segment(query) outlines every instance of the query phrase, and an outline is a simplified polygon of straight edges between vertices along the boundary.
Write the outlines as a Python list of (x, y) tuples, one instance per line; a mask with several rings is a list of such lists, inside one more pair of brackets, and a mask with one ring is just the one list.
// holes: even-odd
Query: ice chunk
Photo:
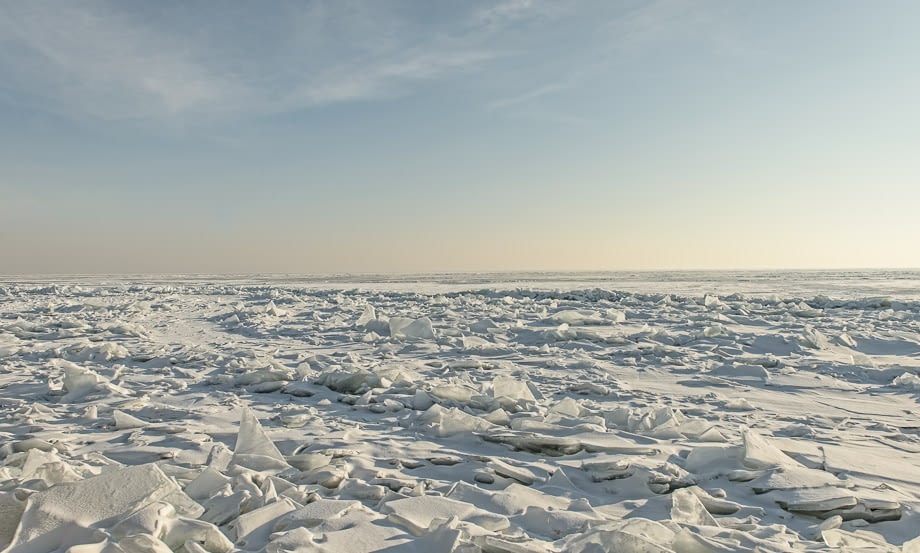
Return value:
[(487, 318), (471, 324), (470, 323), (469, 328), (471, 332), (480, 333), (488, 333), (489, 330), (498, 328), (498, 325), (492, 320)]
[[(583, 462), (581, 468), (590, 475), (592, 482), (600, 482), (625, 478), (630, 476), (635, 473), (627, 461), (620, 459), (614, 460), (587, 462)], [(561, 471), (556, 472), (561, 474)]]
[(453, 517), (471, 522), (491, 531), (500, 531), (509, 527), (510, 523), (506, 517), (487, 512), (470, 504), (439, 496), (419, 496), (389, 501), (381, 507), (380, 511), (388, 516), (390, 520), (405, 527), (415, 535), (422, 535), (427, 531), (435, 519), (443, 519), (448, 520)]
[(295, 371), (279, 363), (275, 362), (264, 367), (247, 370), (246, 372), (234, 376), (234, 384), (238, 386), (250, 386), (271, 383), (281, 383), (277, 389), (283, 386), (283, 382), (292, 381), (295, 377)]
[(434, 401), (429, 394), (422, 390), (416, 390), (415, 394), (411, 401), (413, 410), (425, 411), (434, 405)]
[(295, 511), (298, 507), (294, 502), (287, 498), (282, 499), (241, 515), (232, 525), (236, 533), (236, 544), (247, 549), (261, 548), (268, 541), (268, 537), (272, 532), (276, 521), (290, 512)]
[(287, 382), (281, 390), (282, 393), (297, 397), (311, 397), (316, 394), (312, 388), (311, 390), (311, 383), (304, 381)]
[(119, 344), (108, 342), (93, 344), (89, 342), (85, 342), (67, 347), (61, 350), (61, 357), (70, 361), (84, 362), (88, 361), (105, 362), (114, 360), (127, 358), (129, 355), (128, 350)]
[(725, 401), (724, 405), (725, 409), (729, 410), (738, 411), (752, 411), (756, 408), (745, 398), (733, 398)]
[(728, 515), (736, 513), (741, 509), (741, 505), (737, 503), (723, 499), (715, 497), (703, 489), (698, 486), (693, 486), (685, 488), (695, 494), (706, 510), (708, 512), (715, 515)]
[(874, 501), (864, 502), (860, 497), (857, 505), (820, 513), (818, 516), (825, 517), (839, 517), (847, 521), (864, 521), (873, 523), (876, 522), (900, 520), (903, 515), (901, 505), (896, 502), (881, 502), (881, 504)]
[(414, 321), (407, 326), (402, 328), (400, 332), (401, 335), (406, 338), (427, 339), (434, 339), (435, 336), (431, 321), (427, 317), (423, 317)]
[(374, 501), (378, 501), (384, 497), (387, 489), (380, 485), (373, 485), (365, 483), (355, 479), (348, 479), (338, 490), (340, 493), (340, 497), (347, 497), (361, 500)]
[(113, 545), (104, 531), (93, 528), (87, 528), (75, 523), (67, 523), (53, 527), (46, 532), (24, 544), (4, 549), (2, 553), (56, 553), (60, 552), (73, 553), (133, 553), (142, 551), (146, 553), (171, 553), (168, 547), (161, 543), (161, 548), (150, 547), (145, 549), (126, 549)]
[(818, 513), (857, 506), (857, 498), (851, 491), (831, 486), (826, 486), (819, 488), (811, 488), (777, 491), (770, 494), (779, 505), (786, 510), (799, 512)]
[(444, 437), (456, 434), (490, 430), (496, 426), (484, 419), (464, 412), (455, 408), (445, 409), (438, 405), (434, 405), (419, 416), (418, 422), (429, 425), (438, 436)]
[(570, 385), (568, 389), (573, 392), (582, 395), (596, 395), (605, 396), (609, 394), (610, 390), (605, 386), (590, 382), (581, 382)]
[(337, 392), (353, 394), (364, 390), (369, 387), (374, 387), (380, 385), (380, 379), (375, 375), (365, 369), (355, 368), (343, 368), (337, 366), (326, 371), (317, 378), (315, 383), (326, 387)]
[(398, 549), (399, 553), (453, 553), (460, 546), (462, 533), (459, 529), (451, 527), (456, 524), (456, 519), (452, 519), (443, 525), (410, 542), (404, 544)]
[(455, 384), (445, 384), (432, 387), (431, 394), (440, 399), (447, 401), (452, 401), (460, 403), (469, 403), (476, 391), (466, 386)]
[(329, 464), (331, 458), (329, 455), (318, 453), (305, 453), (285, 457), (286, 462), (295, 468), (301, 471), (307, 472), (315, 470)]
[(305, 482), (309, 484), (317, 484), (329, 489), (337, 489), (341, 483), (349, 477), (348, 472), (346, 468), (335, 466), (327, 466), (320, 470), (316, 470), (312, 472), (306, 477)]
[(718, 446), (698, 446), (692, 449), (685, 460), (684, 467), (689, 471), (695, 473), (705, 473), (713, 471), (718, 472), (727, 472), (737, 468), (744, 454), (744, 448), (739, 446), (720, 445)]
[(627, 317), (624, 311), (612, 308), (605, 309), (605, 315), (611, 322), (620, 323), (625, 322)]
[(273, 531), (280, 532), (299, 527), (312, 528), (326, 521), (339, 517), (350, 509), (360, 506), (360, 502), (352, 500), (340, 500), (320, 499), (287, 514), (281, 518), (275, 523)]
[(258, 419), (248, 407), (243, 406), (241, 412), (241, 421), (232, 460), (233, 464), (248, 468), (256, 471), (283, 470), (289, 467), (284, 457), (264, 431)]
[(400, 317), (394, 317), (389, 320), (389, 327), (391, 337), (399, 339), (434, 339), (434, 333), (430, 319), (426, 317), (415, 319)]
[(64, 371), (63, 386), (64, 390), (69, 393), (74, 393), (80, 390), (88, 389), (92, 389), (104, 380), (99, 375), (92, 371), (68, 362), (67, 364), (62, 363)]
[(508, 426), (510, 423), (510, 418), (508, 414), (503, 408), (498, 408), (494, 410), (489, 412), (482, 416), (482, 418), (493, 424), (503, 426)]
[(5, 548), (12, 540), (24, 510), (25, 506), (24, 502), (16, 498), (14, 492), (0, 492), (0, 548)]
[(290, 553), (309, 552), (311, 549), (317, 551), (313, 542), (314, 534), (305, 528), (297, 528), (289, 531), (272, 535), (270, 543), (266, 545), (263, 551), (266, 553)]
[(202, 503), (206, 510), (201, 517), (202, 520), (221, 526), (233, 520), (239, 516), (243, 507), (248, 506), (254, 494), (247, 490), (241, 490), (229, 495), (216, 495), (207, 500)]
[(799, 466), (792, 465), (778, 468), (770, 471), (751, 482), (752, 489), (757, 493), (763, 493), (773, 490), (780, 490), (804, 488), (816, 488), (831, 485), (841, 485), (845, 483), (831, 473), (820, 470)]
[(580, 417), (584, 414), (584, 409), (578, 401), (570, 397), (566, 397), (554, 405), (550, 410), (551, 412), (575, 418)]
[(894, 386), (904, 388), (912, 391), (916, 391), (920, 392), (920, 377), (912, 373), (903, 373), (903, 374), (895, 378), (892, 383)]
[(187, 484), (184, 490), (187, 495), (196, 500), (200, 500), (209, 498), (216, 492), (229, 485), (232, 480), (211, 467), (207, 467), (193, 480)]
[(492, 382), (492, 397), (497, 399), (506, 398), (513, 402), (524, 401), (535, 401), (535, 397), (525, 381), (508, 376), (496, 376)]
[(241, 325), (241, 320), (237, 314), (234, 314), (228, 317), (227, 317), (220, 322), (227, 327), (231, 328), (235, 328)]
[(141, 534), (148, 534), (166, 545), (169, 550), (176, 550), (188, 541), (193, 541), (201, 545), (204, 550), (210, 553), (226, 553), (232, 550), (233, 545), (216, 526), (207, 522), (179, 517), (171, 504), (161, 502), (157, 502), (140, 509), (114, 526), (111, 530), (112, 537), (120, 541), (126, 537)]
[(96, 525), (103, 527), (111, 526), (122, 518), (148, 505), (161, 501), (173, 505), (180, 514), (196, 517), (202, 514), (203, 509), (182, 492), (176, 483), (165, 475), (156, 464), (148, 464), (129, 467), (110, 469), (101, 475), (77, 482), (60, 484), (29, 496), (12, 544), (20, 545), (35, 539), (61, 526), (75, 524), (85, 527)]
[[(830, 529), (822, 532), (822, 537), (827, 545), (841, 551), (851, 551), (855, 552), (870, 551), (874, 553), (901, 553), (902, 549), (889, 544), (881, 535), (861, 532), (860, 533), (850, 532), (840, 529)], [(907, 553), (908, 549), (906, 547), (902, 550)]]
[(148, 423), (134, 416), (117, 409), (113, 413), (115, 428), (119, 430), (126, 429), (133, 429), (146, 427)]
[(612, 552), (635, 553), (674, 553), (670, 546), (674, 541), (676, 533), (659, 523), (641, 518), (634, 518), (623, 522), (609, 523), (595, 527), (584, 533), (570, 536), (565, 541), (562, 549), (568, 553), (591, 553)]
[(753, 469), (763, 469), (784, 466), (801, 466), (800, 464), (768, 442), (768, 441), (749, 428), (742, 428), (742, 434), (744, 446), (744, 451), (742, 459), (742, 464), (748, 468)]
[(674, 491), (670, 496), (672, 504), (670, 512), (671, 520), (681, 523), (702, 526), (719, 526), (715, 520), (706, 509), (697, 495), (692, 491), (686, 488), (682, 488)]
[(218, 471), (226, 471), (233, 459), (233, 453), (222, 443), (219, 442), (211, 447), (207, 459), (207, 465), (212, 468)]
[(56, 448), (51, 442), (37, 438), (28, 438), (14, 443), (13, 446), (13, 451), (18, 452), (25, 452), (34, 449), (49, 452)]
[(602, 325), (607, 323), (599, 313), (591, 310), (565, 310), (553, 313), (547, 320), (558, 324), (581, 325)]
[(282, 317), (287, 315), (287, 311), (277, 307), (272, 299), (265, 307), (264, 312), (268, 315), (276, 317)]
[(125, 395), (131, 395), (128, 390), (112, 384), (108, 380), (91, 370), (77, 365), (69, 361), (57, 360), (55, 365), (62, 367), (64, 371), (63, 386), (65, 393), (61, 398), (61, 402), (67, 403), (80, 401), (90, 395), (98, 392)]
[(525, 529), (535, 534), (557, 539), (578, 532), (583, 532), (590, 527), (605, 520), (595, 513), (591, 513), (563, 510), (556, 510), (548, 508), (530, 506), (521, 517), (515, 520)]
[(536, 477), (531, 471), (523, 467), (513, 466), (497, 458), (487, 462), (487, 467), (491, 468), (496, 474), (516, 481), (525, 485), (530, 485), (534, 483)]
[(804, 346), (815, 349), (824, 350), (828, 348), (830, 344), (827, 338), (823, 333), (816, 329), (811, 325), (807, 325), (799, 339), (800, 343)]
[(376, 310), (371, 304), (367, 304), (362, 314), (356, 322), (356, 326), (366, 326), (369, 322), (377, 320)]
[(76, 473), (72, 467), (61, 459), (54, 451), (45, 451), (38, 449), (29, 449), (22, 464), (19, 477), (23, 480), (38, 479), (49, 485), (82, 480), (82, 476)]
[(920, 553), (920, 536), (916, 537), (907, 541), (902, 544), (902, 553)]
[(539, 507), (546, 510), (567, 510), (572, 503), (569, 499), (549, 494), (514, 482), (501, 491), (491, 492), (461, 481), (454, 485), (448, 493), (446, 497), (473, 504), (478, 507), (489, 511), (511, 516), (521, 515), (530, 507)]
[(21, 348), (21, 341), (15, 336), (7, 334), (0, 334), (0, 358), (9, 357), (17, 354)]
[[(407, 540), (407, 532), (391, 524), (383, 524), (365, 515), (348, 521), (348, 527), (339, 529), (339, 527), (330, 528), (317, 537), (315, 544), (308, 541), (287, 541), (292, 547), (277, 550), (272, 545), (280, 539), (274, 539), (265, 550), (268, 553), (367, 553), (377, 552), (400, 553), (413, 542)], [(301, 538), (306, 537), (305, 532), (310, 532), (305, 529), (291, 530)], [(442, 553), (437, 548), (432, 553)]]

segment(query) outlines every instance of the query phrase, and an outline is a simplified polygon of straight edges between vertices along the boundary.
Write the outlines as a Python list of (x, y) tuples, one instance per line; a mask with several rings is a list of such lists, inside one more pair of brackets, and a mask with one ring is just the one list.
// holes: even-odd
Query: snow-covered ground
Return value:
[(0, 550), (16, 552), (266, 551), (271, 552), (523, 552), (920, 551), (920, 376), (920, 272), (820, 273), (687, 273), (274, 277), (130, 277), (5, 278), (0, 286)]

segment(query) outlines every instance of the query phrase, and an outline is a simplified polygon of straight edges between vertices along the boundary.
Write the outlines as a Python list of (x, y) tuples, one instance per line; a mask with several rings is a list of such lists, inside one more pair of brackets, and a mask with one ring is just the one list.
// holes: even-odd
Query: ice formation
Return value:
[(571, 284), (560, 289), (454, 285), (408, 291), (395, 285), (311, 286), (267, 280), (194, 282), (168, 278), (166, 283), (139, 282), (77, 286), (17, 283), (0, 284), (0, 551), (5, 553), (284, 552), (504, 553), (881, 551), (919, 553), (920, 445), (916, 407), (920, 388), (920, 301), (909, 298), (837, 298), (827, 295), (701, 293), (683, 295), (664, 282), (657, 291), (620, 292)]

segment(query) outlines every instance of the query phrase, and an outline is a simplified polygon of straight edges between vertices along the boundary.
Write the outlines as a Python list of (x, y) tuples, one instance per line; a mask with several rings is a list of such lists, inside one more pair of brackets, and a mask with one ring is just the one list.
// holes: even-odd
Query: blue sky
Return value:
[(920, 79), (919, 5), (914, 2), (643, 2), (510, 0), (487, 2), (224, 2), (25, 2), (0, 0), (0, 273), (169, 272), (364, 272), (588, 269), (920, 267)]

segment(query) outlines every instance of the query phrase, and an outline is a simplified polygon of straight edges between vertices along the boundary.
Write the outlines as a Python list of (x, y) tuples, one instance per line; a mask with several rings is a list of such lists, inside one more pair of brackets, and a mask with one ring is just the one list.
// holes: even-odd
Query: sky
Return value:
[(920, 267), (920, 32), (920, 3), (910, 1), (641, 1), (587, 0), (277, 1), (269, 2), (0, 0), (0, 274), (131, 273), (280, 273)]

